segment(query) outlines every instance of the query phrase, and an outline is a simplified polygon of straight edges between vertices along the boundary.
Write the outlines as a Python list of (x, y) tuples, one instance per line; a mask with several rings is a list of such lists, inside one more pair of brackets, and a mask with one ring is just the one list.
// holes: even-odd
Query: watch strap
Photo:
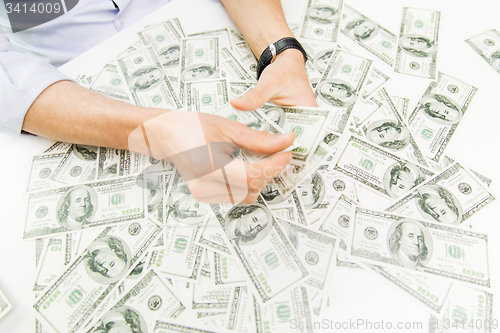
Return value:
[(257, 64), (257, 79), (259, 79), (263, 71), (268, 65), (272, 63), (277, 55), (282, 52), (288, 49), (293, 48), (301, 51), (304, 57), (305, 63), (307, 60), (307, 56), (305, 51), (302, 46), (298, 40), (292, 37), (286, 37), (281, 39), (276, 42), (269, 45), (262, 53)]

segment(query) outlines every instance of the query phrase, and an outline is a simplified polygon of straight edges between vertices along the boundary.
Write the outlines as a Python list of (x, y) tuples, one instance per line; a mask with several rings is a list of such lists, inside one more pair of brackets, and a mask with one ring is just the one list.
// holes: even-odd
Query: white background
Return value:
[[(448, 147), (446, 154), (494, 180), (490, 191), (497, 196), (500, 183), (499, 171), (500, 99), (500, 75), (491, 69), (488, 64), (463, 41), (493, 28), (500, 30), (500, 1), (490, 0), (351, 0), (346, 2), (396, 35), (399, 31), (403, 6), (437, 10), (442, 12), (441, 19), (437, 70), (480, 88), (466, 113)], [(53, 142), (42, 138), (26, 136), (9, 136), (0, 134), (0, 231), (0, 287), (14, 307), (0, 322), (0, 332), (33, 332), (33, 281), (35, 250), (33, 241), (22, 241), (22, 236), (26, 204), (24, 200), (26, 184), (32, 155), (39, 153)], [(336, 270), (333, 284), (329, 306), (322, 318), (339, 322), (366, 320), (373, 322), (422, 322), (422, 329), (405, 329), (400, 332), (428, 332), (429, 314), (411, 299), (369, 273), (361, 270)], [(214, 0), (175, 0), (151, 17), (123, 32), (131, 35), (142, 26), (170, 18), (179, 17), (187, 34), (191, 33), (234, 25), (220, 3)], [(492, 292), (497, 294), (500, 270), (500, 251), (499, 230), (500, 200), (496, 200), (467, 221), (475, 230), (489, 234), (490, 252), (490, 266), (492, 274)], [(111, 58), (132, 42), (129, 38), (119, 38), (77, 59), (64, 69), (72, 75), (82, 72), (94, 74), (106, 59)], [(383, 66), (397, 84), (390, 85), (390, 92), (397, 96), (410, 98), (410, 111), (429, 84), (429, 80), (397, 75)], [(288, 23), (298, 23), (303, 7), (303, 0), (282, 0)], [(361, 193), (360, 202), (366, 206), (377, 207), (370, 197)], [(343, 329), (335, 330), (341, 332), (377, 332), (382, 330), (358, 328), (357, 330)], [(494, 319), (500, 319), (494, 302)]]

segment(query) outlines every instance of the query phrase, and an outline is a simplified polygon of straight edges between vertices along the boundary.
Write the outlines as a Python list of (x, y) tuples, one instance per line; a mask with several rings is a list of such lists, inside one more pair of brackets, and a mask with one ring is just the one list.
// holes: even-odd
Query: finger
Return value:
[(231, 105), (236, 108), (242, 110), (254, 110), (260, 107), (274, 96), (277, 92), (275, 88), (272, 84), (272, 80), (267, 79), (261, 75), (261, 79), (259, 80), (254, 88), (248, 91), (242, 96), (236, 99), (231, 101)]
[(293, 142), (295, 138), (295, 133), (288, 133), (280, 135), (273, 134), (265, 131), (258, 131), (250, 128), (247, 126), (243, 125), (241, 126), (235, 126), (231, 128), (231, 140), (241, 148), (244, 148), (257, 153), (271, 154), (288, 148)]
[(247, 178), (249, 190), (249, 193), (253, 193), (260, 192), (264, 187), (268, 183), (274, 178), (284, 171), (285, 168), (292, 158), (292, 152), (286, 152), (284, 153), (276, 154), (258, 163), (254, 163), (247, 168)]

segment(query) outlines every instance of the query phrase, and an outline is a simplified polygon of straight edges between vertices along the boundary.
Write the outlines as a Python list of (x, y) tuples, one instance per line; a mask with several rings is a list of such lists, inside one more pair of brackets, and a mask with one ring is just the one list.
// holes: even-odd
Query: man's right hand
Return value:
[(293, 133), (278, 135), (254, 130), (241, 123), (218, 116), (196, 112), (169, 111), (164, 114), (149, 120), (133, 131), (129, 137), (129, 150), (147, 154), (159, 159), (167, 159), (174, 163), (181, 176), (185, 179), (194, 198), (199, 202), (212, 203), (253, 203), (264, 186), (284, 170), (287, 163), (291, 160), (292, 156), (290, 152), (276, 154), (258, 163), (251, 164), (231, 157), (237, 147), (244, 148), (257, 153), (273, 154), (289, 147), (293, 142), (295, 137)]

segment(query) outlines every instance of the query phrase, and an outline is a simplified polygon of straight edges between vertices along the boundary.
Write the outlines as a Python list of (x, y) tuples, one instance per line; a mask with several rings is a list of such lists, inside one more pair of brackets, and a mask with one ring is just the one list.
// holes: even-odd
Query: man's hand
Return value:
[(243, 96), (230, 102), (234, 107), (241, 110), (254, 110), (263, 105), (265, 102), (270, 101), (278, 105), (295, 106), (318, 106), (316, 101), (306, 73), (303, 55), (300, 51), (293, 49), (288, 49), (279, 54), (273, 62), (265, 68), (255, 88), (249, 91)]
[(132, 132), (129, 138), (129, 150), (148, 154), (158, 159), (167, 159), (173, 162), (181, 175), (186, 182), (194, 198), (199, 202), (212, 203), (228, 202), (235, 203), (253, 203), (264, 186), (281, 172), (293, 156), (290, 152), (277, 154), (259, 163), (251, 164), (231, 157), (237, 148), (243, 148), (259, 153), (272, 154), (287, 148), (292, 144), (295, 136), (291, 133), (284, 135), (274, 135), (267, 132), (256, 131), (240, 123), (218, 116), (195, 112), (170, 111), (158, 117), (149, 120)]

